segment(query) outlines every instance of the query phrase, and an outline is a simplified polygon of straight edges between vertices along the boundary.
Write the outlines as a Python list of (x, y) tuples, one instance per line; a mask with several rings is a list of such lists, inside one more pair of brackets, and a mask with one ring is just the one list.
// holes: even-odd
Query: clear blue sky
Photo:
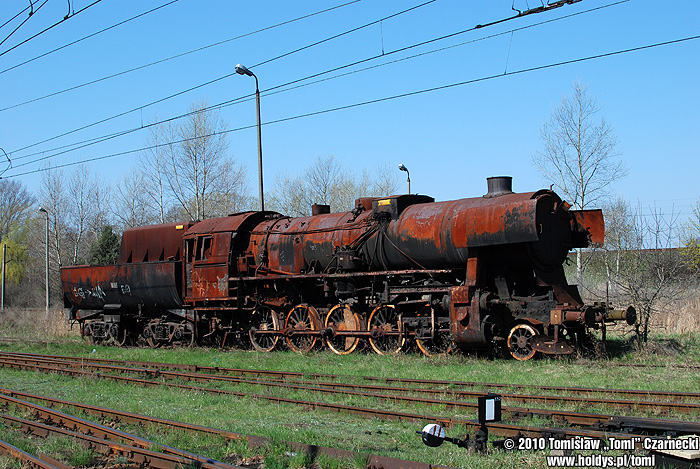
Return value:
[[(237, 62), (248, 66), (259, 76), (261, 91), (383, 53), (390, 54), (322, 77), (330, 77), (445, 47), (455, 47), (261, 98), (263, 123), (372, 100), (499, 75), (507, 75), (445, 89), (263, 126), (264, 171), (268, 189), (278, 172), (295, 172), (311, 164), (318, 155), (332, 155), (356, 170), (375, 167), (377, 162), (403, 163), (411, 170), (412, 190), (444, 200), (483, 195), (486, 176), (513, 175), (515, 191), (533, 191), (545, 185), (530, 159), (541, 147), (539, 129), (577, 80), (587, 84), (619, 139), (618, 150), (630, 169), (629, 176), (615, 185), (615, 192), (628, 200), (669, 210), (672, 205), (686, 217), (700, 194), (700, 39), (524, 73), (511, 72), (700, 35), (700, 1), (688, 0), (669, 2), (632, 0), (567, 18), (562, 17), (614, 3), (600, 0), (585, 0), (540, 14), (523, 17), (397, 53), (392, 51), (514, 15), (511, 0), (439, 0), (357, 31), (261, 65), (268, 60), (418, 5), (423, 1), (362, 0), (305, 19), (254, 34), (131, 73), (0, 112), (0, 147), (10, 154), (14, 167), (3, 175), (10, 177), (45, 166), (46, 162), (17, 166), (54, 153), (53, 148), (129, 129), (186, 112), (191, 103), (202, 99), (213, 105), (253, 93), (254, 79), (236, 75), (112, 120), (23, 151), (18, 149), (118, 114), (232, 73)], [(50, 0), (0, 46), (0, 108), (5, 108), (99, 78), (343, 4), (349, 1), (274, 1), (180, 0), (125, 24), (8, 71), (13, 66), (163, 4), (168, 0), (103, 0), (8, 53), (3, 52), (63, 18), (69, 10), (66, 0)], [(51, 158), (53, 166), (145, 147), (146, 130)], [(256, 133), (253, 128), (229, 133), (232, 155), (249, 169), (251, 196), (257, 193)], [(91, 169), (110, 183), (136, 164), (134, 153), (91, 163)], [(231, 129), (255, 125), (255, 103), (249, 100), (220, 110)], [(27, 6), (28, 0), (0, 0), (0, 25)], [(32, 192), (38, 189), (40, 173), (17, 176)], [(27, 11), (0, 30), (1, 41), (27, 16)], [(543, 5), (539, 0), (515, 0), (514, 7), (523, 10)], [(70, 0), (75, 13), (94, 0)], [(560, 18), (560, 20), (509, 33), (513, 29)], [(35, 10), (44, 0), (34, 0)]]

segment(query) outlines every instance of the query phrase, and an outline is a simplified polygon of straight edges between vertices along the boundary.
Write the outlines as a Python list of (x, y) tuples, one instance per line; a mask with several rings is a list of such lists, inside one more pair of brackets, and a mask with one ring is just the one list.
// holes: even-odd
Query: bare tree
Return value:
[(40, 194), (40, 203), (47, 210), (50, 228), (50, 250), (56, 270), (65, 265), (72, 265), (85, 261), (87, 252), (107, 222), (107, 215), (109, 211), (109, 188), (97, 176), (92, 174), (87, 165), (80, 165), (71, 174), (67, 183), (63, 171), (50, 169), (43, 173)]
[(66, 218), (68, 210), (68, 194), (62, 170), (49, 169), (42, 173), (42, 182), (40, 192), (40, 203), (47, 211), (47, 216), (49, 217), (50, 233), (49, 249), (54, 259), (54, 264), (60, 268), (63, 264), (63, 242), (66, 232)]
[(396, 194), (399, 190), (400, 185), (398, 173), (396, 171), (396, 165), (390, 165), (386, 162), (382, 163), (378, 163), (373, 171), (364, 170), (362, 180), (360, 184), (360, 189), (367, 189), (365, 196), (376, 197), (386, 196)]
[(307, 188), (306, 201), (307, 207), (311, 207), (314, 203), (320, 203), (329, 205), (338, 211), (347, 210), (352, 207), (352, 203), (354, 200), (354, 185), (353, 176), (350, 171), (343, 167), (342, 163), (336, 159), (334, 155), (330, 155), (326, 157), (318, 157), (315, 163), (304, 172), (304, 180)]
[(700, 198), (693, 208), (693, 214), (682, 227), (681, 242), (684, 247), (683, 252), (685, 258), (690, 268), (696, 271), (700, 270)]
[(682, 252), (678, 249), (679, 233), (678, 214), (673, 212), (665, 214), (655, 207), (649, 207), (649, 213), (644, 214), (640, 205), (635, 210), (625, 202), (617, 200), (612, 217), (606, 219), (607, 232), (605, 263), (609, 281), (612, 286), (613, 295), (617, 294), (618, 301), (631, 303), (638, 311), (642, 339), (646, 342), (650, 327), (658, 313), (668, 309), (670, 304), (678, 300), (687, 289), (691, 279), (682, 257)]
[(172, 202), (167, 179), (167, 171), (168, 163), (174, 160), (178, 139), (179, 141), (177, 125), (170, 121), (151, 127), (147, 143), (149, 149), (138, 157), (138, 167), (142, 176), (143, 190), (144, 195), (148, 201), (147, 206), (149, 210), (155, 211), (157, 223), (166, 223), (167, 213), (172, 210)]
[(399, 186), (397, 172), (390, 170), (388, 164), (378, 165), (374, 173), (364, 169), (359, 176), (350, 169), (345, 167), (334, 155), (318, 156), (315, 162), (300, 174), (296, 176), (292, 176), (286, 173), (277, 176), (270, 199), (270, 206), (282, 213), (292, 216), (306, 216), (310, 214), (311, 206), (316, 203), (330, 205), (333, 212), (340, 212), (350, 210), (354, 207), (355, 200), (360, 197), (375, 197), (393, 194)]
[(5, 238), (14, 224), (22, 221), (27, 217), (29, 209), (33, 203), (33, 197), (26, 189), (21, 182), (13, 180), (0, 180), (0, 240)]
[(90, 245), (96, 240), (107, 221), (106, 217), (109, 210), (107, 193), (109, 188), (92, 173), (87, 165), (79, 165), (72, 174), (68, 186), (68, 206), (66, 221), (67, 225), (66, 236), (71, 248), (71, 263), (75, 265), (86, 261)]
[(115, 185), (114, 193), (113, 215), (118, 221), (122, 232), (125, 229), (155, 223), (164, 222), (164, 213), (162, 207), (155, 207), (151, 195), (146, 188), (150, 185), (142, 171), (132, 171), (128, 173)]
[(154, 127), (149, 138), (149, 150), (140, 157), (140, 166), (144, 174), (145, 190), (158, 213), (158, 221), (162, 223), (174, 217), (196, 220), (225, 215), (252, 207), (253, 201), (248, 195), (247, 175), (245, 167), (235, 161), (229, 154), (226, 134), (227, 126), (216, 111), (208, 110), (205, 101), (193, 105), (187, 118), (178, 125), (169, 122)]
[(310, 207), (307, 202), (308, 198), (306, 193), (307, 189), (302, 176), (293, 176), (286, 172), (276, 174), (272, 192), (266, 195), (266, 209), (277, 211), (283, 214), (294, 217), (307, 216), (310, 212)]
[[(602, 117), (598, 120), (597, 115), (600, 111), (595, 99), (587, 93), (587, 87), (577, 81), (573, 87), (573, 95), (565, 97), (547, 122), (541, 127), (540, 134), (544, 148), (533, 157), (533, 161), (547, 181), (553, 184), (558, 192), (577, 209), (584, 209), (603, 201), (609, 196), (611, 184), (627, 174), (627, 169), (624, 163), (618, 159), (619, 155), (616, 151), (617, 139), (611, 127)], [(580, 248), (577, 252), (577, 276), (581, 283), (583, 264)]]
[(606, 276), (606, 290), (616, 298), (619, 293), (618, 288), (622, 257), (623, 254), (626, 250), (631, 249), (635, 246), (634, 223), (634, 217), (629, 205), (626, 201), (619, 197), (614, 200), (604, 205), (605, 229), (606, 227), (605, 240), (602, 250)]

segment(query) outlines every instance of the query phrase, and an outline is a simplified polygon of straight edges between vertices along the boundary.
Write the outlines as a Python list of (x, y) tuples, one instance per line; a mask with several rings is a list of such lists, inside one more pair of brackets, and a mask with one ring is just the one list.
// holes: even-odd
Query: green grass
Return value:
[[(0, 386), (12, 389), (227, 430), (270, 438), (272, 442), (268, 447), (253, 451), (243, 442), (228, 442), (216, 437), (193, 437), (181, 432), (169, 432), (159, 428), (128, 426), (121, 428), (154, 441), (236, 464), (248, 460), (264, 459), (266, 468), (346, 468), (363, 467), (364, 461), (338, 461), (321, 458), (311, 461), (303, 454), (296, 454), (283, 444), (291, 441), (456, 467), (545, 467), (544, 452), (503, 452), (494, 450), (490, 456), (468, 456), (464, 450), (447, 443), (438, 448), (425, 448), (415, 432), (428, 422), (392, 422), (288, 404), (279, 404), (260, 399), (219, 396), (164, 387), (146, 388), (90, 378), (77, 379), (63, 376), (0, 368)], [(645, 350), (638, 351), (622, 337), (612, 337), (606, 360), (554, 358), (520, 362), (459, 354), (447, 357), (428, 358), (414, 353), (389, 357), (360, 352), (341, 357), (328, 351), (300, 355), (292, 352), (221, 351), (214, 349), (122, 349), (89, 345), (74, 336), (60, 338), (60, 343), (43, 345), (19, 344), (0, 345), (1, 350), (101, 358), (194, 364), (207, 366), (336, 374), (344, 376), (343, 381), (369, 376), (541, 385), (686, 391), (698, 391), (699, 371), (669, 366), (640, 369), (613, 366), (617, 363), (651, 363), (663, 365), (700, 364), (700, 339), (690, 335), (654, 338)], [(368, 400), (350, 396), (332, 397), (298, 391), (268, 391), (252, 385), (209, 384), (214, 387), (261, 394), (270, 393), (306, 400), (315, 400), (402, 410), (450, 417), (475, 418), (475, 413), (404, 405), (391, 401)], [(23, 449), (33, 454), (44, 452), (68, 464), (85, 467), (95, 455), (81, 455), (65, 441), (55, 446), (7, 429), (16, 443), (31, 444)], [(448, 429), (448, 436), (464, 437), (465, 428)], [(585, 407), (590, 412), (624, 413), (613, 409)], [(533, 419), (532, 424), (539, 425), (547, 423)], [(198, 387), (206, 384), (187, 383)], [(61, 450), (62, 444), (71, 450)]]
[[(33, 436), (29, 437), (21, 433), (17, 429), (0, 421), (0, 431), (1, 439), (23, 451), (35, 456), (41, 453), (47, 454), (74, 467), (87, 467), (92, 465), (100, 459), (97, 454), (90, 448), (72, 439), (65, 436), (50, 436), (46, 438), (35, 437)], [(5, 469), (5, 468), (24, 467), (14, 460), (10, 458), (0, 456), (0, 468)]]

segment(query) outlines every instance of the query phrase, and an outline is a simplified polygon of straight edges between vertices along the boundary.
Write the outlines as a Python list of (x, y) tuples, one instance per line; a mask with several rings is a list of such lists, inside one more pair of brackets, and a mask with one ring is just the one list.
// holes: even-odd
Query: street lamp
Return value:
[(46, 224), (45, 234), (46, 246), (46, 275), (45, 279), (46, 285), (46, 317), (47, 325), (48, 327), (49, 311), (49, 215), (47, 209), (39, 206), (39, 212), (43, 212), (45, 216)]
[(255, 93), (256, 97), (257, 119), (258, 147), (258, 162), (259, 184), (259, 196), (260, 204), (259, 202), (260, 211), (264, 211), (263, 179), (262, 156), (261, 124), (260, 109), (260, 97), (258, 79), (254, 73), (241, 64), (237, 64), (235, 68), (237, 74), (255, 77), (256, 87), (256, 91)]
[(401, 164), (399, 166), (399, 170), (407, 172), (407, 184), (408, 194), (412, 193), (411, 192), (410, 185), (410, 175), (409, 171), (405, 165)]

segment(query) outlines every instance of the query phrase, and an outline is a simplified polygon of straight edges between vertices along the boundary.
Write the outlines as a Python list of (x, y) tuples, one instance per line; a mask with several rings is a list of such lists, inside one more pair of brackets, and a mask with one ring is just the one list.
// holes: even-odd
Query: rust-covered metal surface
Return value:
[(390, 223), (386, 230), (387, 239), (379, 249), (370, 245), (368, 249), (384, 254), (383, 262), (388, 263), (393, 267), (406, 268), (446, 266), (458, 267), (466, 264), (472, 249), (513, 244), (528, 243), (540, 262), (549, 266), (560, 266), (571, 245), (570, 218), (558, 196), (549, 190), (534, 193), (506, 194), (495, 197), (484, 197), (409, 206), (399, 219)]
[[(574, 224), (565, 204), (552, 191), (541, 191), (536, 193), (506, 194), (495, 197), (483, 197), (433, 203), (416, 203), (405, 208), (395, 220), (376, 216), (369, 210), (329, 214), (298, 218), (283, 218), (265, 221), (255, 228), (250, 239), (250, 249), (257, 261), (261, 260), (268, 269), (281, 273), (297, 273), (325, 271), (339, 267), (343, 270), (429, 268), (460, 267), (466, 264), (470, 255), (470, 249), (520, 243), (531, 243), (531, 252), (543, 266), (551, 267), (560, 266), (572, 245), (572, 232)], [(357, 257), (357, 262), (345, 261), (344, 257)], [(599, 238), (600, 231), (594, 227), (595, 239)], [(594, 218), (585, 218), (593, 226)]]
[(192, 226), (195, 222), (183, 222), (130, 228), (124, 231), (120, 248), (120, 252), (117, 263), (133, 263), (157, 261), (180, 260), (182, 254), (183, 238), (184, 232)]
[(468, 261), (469, 248), (536, 241), (535, 215), (537, 201), (529, 194), (511, 194), (493, 198), (483, 197), (413, 205), (405, 209), (399, 219), (390, 222), (385, 230), (380, 230), (368, 244), (366, 251), (374, 261), (373, 267), (386, 264), (394, 268), (433, 268), (437, 266), (462, 266)]
[(605, 236), (605, 225), (602, 210), (597, 209), (595, 210), (573, 210), (569, 212), (572, 214), (572, 230), (575, 234), (574, 247), (586, 247), (590, 245), (603, 245)]
[(258, 225), (251, 234), (249, 247), (258, 263), (262, 258), (268, 268), (279, 273), (300, 273), (312, 271), (324, 271), (334, 260), (334, 254), (339, 248), (350, 245), (369, 229), (369, 219), (372, 212), (365, 211), (356, 216), (353, 212), (325, 214), (309, 217), (293, 218), (285, 217), (266, 221)]
[[(76, 309), (119, 311), (135, 320), (119, 322), (130, 329), (122, 343), (147, 331), (169, 313), (169, 330), (179, 330), (184, 308), (191, 313), (187, 330), (193, 340), (237, 337), (290, 336), (289, 314), (297, 304), (325, 312), (340, 304), (359, 304), (358, 321), (341, 332), (328, 326), (323, 333), (357, 338), (367, 335), (390, 344), (394, 336), (403, 335), (396, 352), (406, 338), (428, 344), (427, 355), (441, 354), (447, 341), (474, 348), (488, 348), (507, 336), (511, 351), (529, 359), (530, 343), (542, 344), (543, 353), (562, 353), (561, 331), (595, 325), (610, 317), (607, 305), (586, 308), (575, 285), (568, 285), (562, 266), (570, 250), (604, 242), (604, 223), (601, 210), (574, 211), (551, 190), (514, 194), (510, 177), (488, 178), (488, 192), (484, 196), (441, 202), (424, 195), (408, 194), (357, 199), (353, 211), (329, 214), (329, 206), (315, 205), (312, 216), (292, 218), (273, 212), (244, 212), (194, 223), (154, 225), (125, 231), (118, 265), (112, 266), (67, 268), (62, 271), (65, 297)], [(101, 340), (108, 321), (91, 328), (93, 340)], [(319, 337), (321, 330), (317, 327), (290, 335)], [(384, 307), (398, 311), (398, 320), (378, 313)], [(377, 353), (394, 352), (388, 345)], [(423, 312), (428, 303), (430, 314)]]
[(4, 441), (0, 440), (0, 454), (5, 454), (16, 459), (21, 463), (22, 467), (26, 467), (36, 469), (60, 469), (63, 467), (41, 459), (26, 452)]
[(190, 228), (186, 231), (185, 236), (190, 237), (220, 232), (238, 232), (242, 226), (247, 230), (251, 224), (257, 224), (266, 217), (275, 212), (254, 212), (250, 211), (230, 215), (225, 217), (214, 218), (191, 224)]
[(250, 230), (267, 216), (269, 212), (246, 212), (223, 217), (205, 220), (194, 225), (184, 235), (185, 255), (185, 297), (187, 302), (197, 302), (215, 300), (230, 297), (229, 278), (238, 273), (238, 257), (244, 256), (247, 248)]
[(177, 261), (155, 262), (111, 265), (101, 266), (74, 266), (61, 269), (61, 277), (64, 296), (75, 308), (98, 310), (105, 309), (134, 308), (142, 305), (146, 307), (177, 308), (182, 306), (181, 293), (182, 263)]

